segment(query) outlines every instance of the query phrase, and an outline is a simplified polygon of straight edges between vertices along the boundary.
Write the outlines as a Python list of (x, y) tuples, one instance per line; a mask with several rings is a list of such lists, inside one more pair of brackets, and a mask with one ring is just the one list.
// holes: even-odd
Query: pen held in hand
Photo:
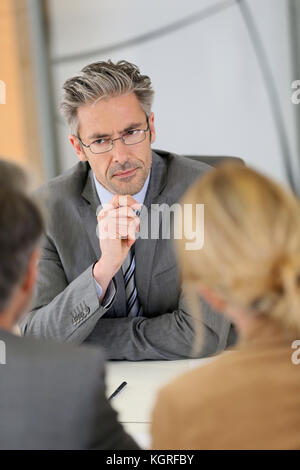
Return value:
[(110, 400), (116, 396), (116, 395), (120, 393), (123, 388), (127, 385), (127, 382), (125, 381), (123, 382), (122, 382), (120, 386), (109, 396), (108, 400)]

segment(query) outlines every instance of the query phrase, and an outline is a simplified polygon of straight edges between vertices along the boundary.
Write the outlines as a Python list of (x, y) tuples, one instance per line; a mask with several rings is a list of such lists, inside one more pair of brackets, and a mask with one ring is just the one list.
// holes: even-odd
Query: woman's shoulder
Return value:
[[(214, 391), (220, 390), (219, 383), (224, 383), (234, 371), (236, 365), (238, 368), (239, 358), (239, 353), (235, 351), (222, 352), (219, 356), (209, 358), (209, 362), (202, 364), (200, 360), (196, 368), (191, 360), (191, 370), (188, 371), (178, 376), (162, 388), (159, 394), (159, 399), (163, 400), (166, 399), (169, 403), (173, 403), (176, 407), (185, 404), (191, 405), (194, 400), (199, 401), (200, 395), (203, 401), (206, 395), (211, 399)], [(181, 399), (186, 396), (186, 400)]]

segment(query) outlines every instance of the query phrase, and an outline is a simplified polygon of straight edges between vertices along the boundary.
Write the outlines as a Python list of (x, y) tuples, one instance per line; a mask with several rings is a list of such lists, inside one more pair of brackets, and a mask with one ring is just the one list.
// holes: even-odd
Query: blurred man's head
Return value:
[(25, 311), (30, 302), (35, 282), (39, 252), (39, 244), (43, 231), (43, 222), (41, 214), (31, 199), (26, 194), (27, 180), (25, 175), (20, 168), (0, 160), (0, 256), (0, 328), (11, 329)]
[(0, 158), (0, 188), (3, 188), (5, 186), (11, 190), (13, 189), (18, 191), (22, 191), (23, 193), (27, 194), (29, 190), (29, 182), (28, 178), (26, 174), (22, 168), (16, 164), (6, 160)]
[(65, 94), (62, 101), (61, 108), (63, 114), (70, 127), (72, 134), (68, 137), (81, 161), (88, 161), (98, 181), (111, 192), (117, 194), (136, 194), (141, 190), (149, 173), (152, 164), (151, 145), (155, 138), (154, 116), (151, 109), (154, 94), (149, 76), (141, 75), (137, 66), (125, 61), (120, 61), (115, 64), (110, 61), (91, 64), (82, 69), (81, 74), (66, 81), (64, 85)]

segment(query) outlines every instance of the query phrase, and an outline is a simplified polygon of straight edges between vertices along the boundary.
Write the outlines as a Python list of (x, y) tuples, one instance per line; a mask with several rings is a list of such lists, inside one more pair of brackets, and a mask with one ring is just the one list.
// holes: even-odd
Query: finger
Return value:
[(116, 209), (115, 208), (112, 204), (104, 204), (104, 206), (101, 210), (97, 215), (97, 217), (98, 221), (106, 217), (107, 214), (112, 211)]
[(126, 223), (122, 224), (117, 223), (113, 229), (113, 230), (116, 234), (122, 238), (127, 237), (135, 237), (135, 233), (138, 231), (139, 221), (137, 220), (131, 219), (129, 224), (127, 220)]
[(131, 206), (136, 204), (141, 205), (130, 195), (120, 195), (116, 194), (112, 199), (110, 202), (115, 208), (127, 206)]
[(111, 219), (120, 220), (127, 219), (129, 220), (134, 219), (138, 217), (137, 215), (131, 208), (127, 207), (122, 207), (122, 208), (106, 211), (100, 212), (97, 218), (98, 222), (99, 223), (106, 222)]
[(116, 228), (116, 233), (118, 237), (123, 238), (127, 238), (129, 235), (129, 230), (130, 230), (128, 225), (120, 226), (119, 224)]
[(128, 238), (132, 240), (135, 240), (136, 238), (136, 233), (138, 230), (139, 222), (134, 220), (130, 223), (130, 224), (128, 228)]
[(112, 210), (106, 213), (107, 217), (114, 218), (118, 218), (127, 217), (136, 218), (137, 216), (137, 215), (131, 207), (125, 206), (126, 207), (121, 207), (117, 209)]
[(115, 219), (110, 219), (110, 220), (99, 223), (100, 230), (99, 230), (101, 239), (102, 238), (115, 239), (133, 237), (137, 229), (136, 229), (139, 224), (139, 220), (129, 219), (131, 220), (125, 219), (121, 224)]
[(136, 213), (138, 212), (140, 213), (142, 209), (143, 205), (144, 204), (136, 203), (130, 206), (132, 210)]
[(127, 239), (127, 247), (131, 248), (131, 247), (135, 242), (136, 240)]
[(140, 222), (138, 218), (136, 217), (134, 218), (112, 218), (109, 223), (115, 224), (116, 227), (120, 227), (118, 226), (125, 227), (129, 227), (133, 222), (135, 225), (139, 225)]
[(127, 206), (131, 206), (138, 203), (131, 195), (119, 195), (118, 202), (120, 207)]
[(110, 204), (111, 204), (115, 207), (113, 208), (118, 208), (120, 206), (119, 203), (119, 195), (117, 194), (115, 195), (114, 196), (110, 202)]

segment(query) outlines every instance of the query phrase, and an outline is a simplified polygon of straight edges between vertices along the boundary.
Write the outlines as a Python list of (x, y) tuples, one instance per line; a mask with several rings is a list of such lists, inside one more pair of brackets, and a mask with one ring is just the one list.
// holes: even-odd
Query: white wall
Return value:
[[(116, 60), (125, 59), (136, 63), (143, 72), (150, 75), (156, 92), (154, 111), (156, 116), (157, 140), (154, 146), (179, 153), (236, 155), (242, 157), (245, 161), (281, 181), (286, 181), (281, 151), (268, 98), (256, 57), (238, 6), (232, 1), (230, 7), (199, 22), (159, 38), (104, 55), (94, 55), (84, 59), (71, 62), (55, 63), (55, 58), (105, 47), (152, 31), (217, 4), (224, 4), (223, 0), (113, 0), (48, 0), (51, 27), (50, 31), (53, 80), (58, 109), (63, 81), (80, 70), (85, 64), (98, 60)], [(291, 76), (288, 12), (288, 0), (247, 0), (263, 39), (273, 71), (294, 162), (297, 162), (296, 141), (293, 105), (291, 101), (291, 82), (298, 77)], [(63, 170), (76, 163), (76, 156), (67, 140), (68, 129), (61, 121), (57, 123), (60, 156)]]

